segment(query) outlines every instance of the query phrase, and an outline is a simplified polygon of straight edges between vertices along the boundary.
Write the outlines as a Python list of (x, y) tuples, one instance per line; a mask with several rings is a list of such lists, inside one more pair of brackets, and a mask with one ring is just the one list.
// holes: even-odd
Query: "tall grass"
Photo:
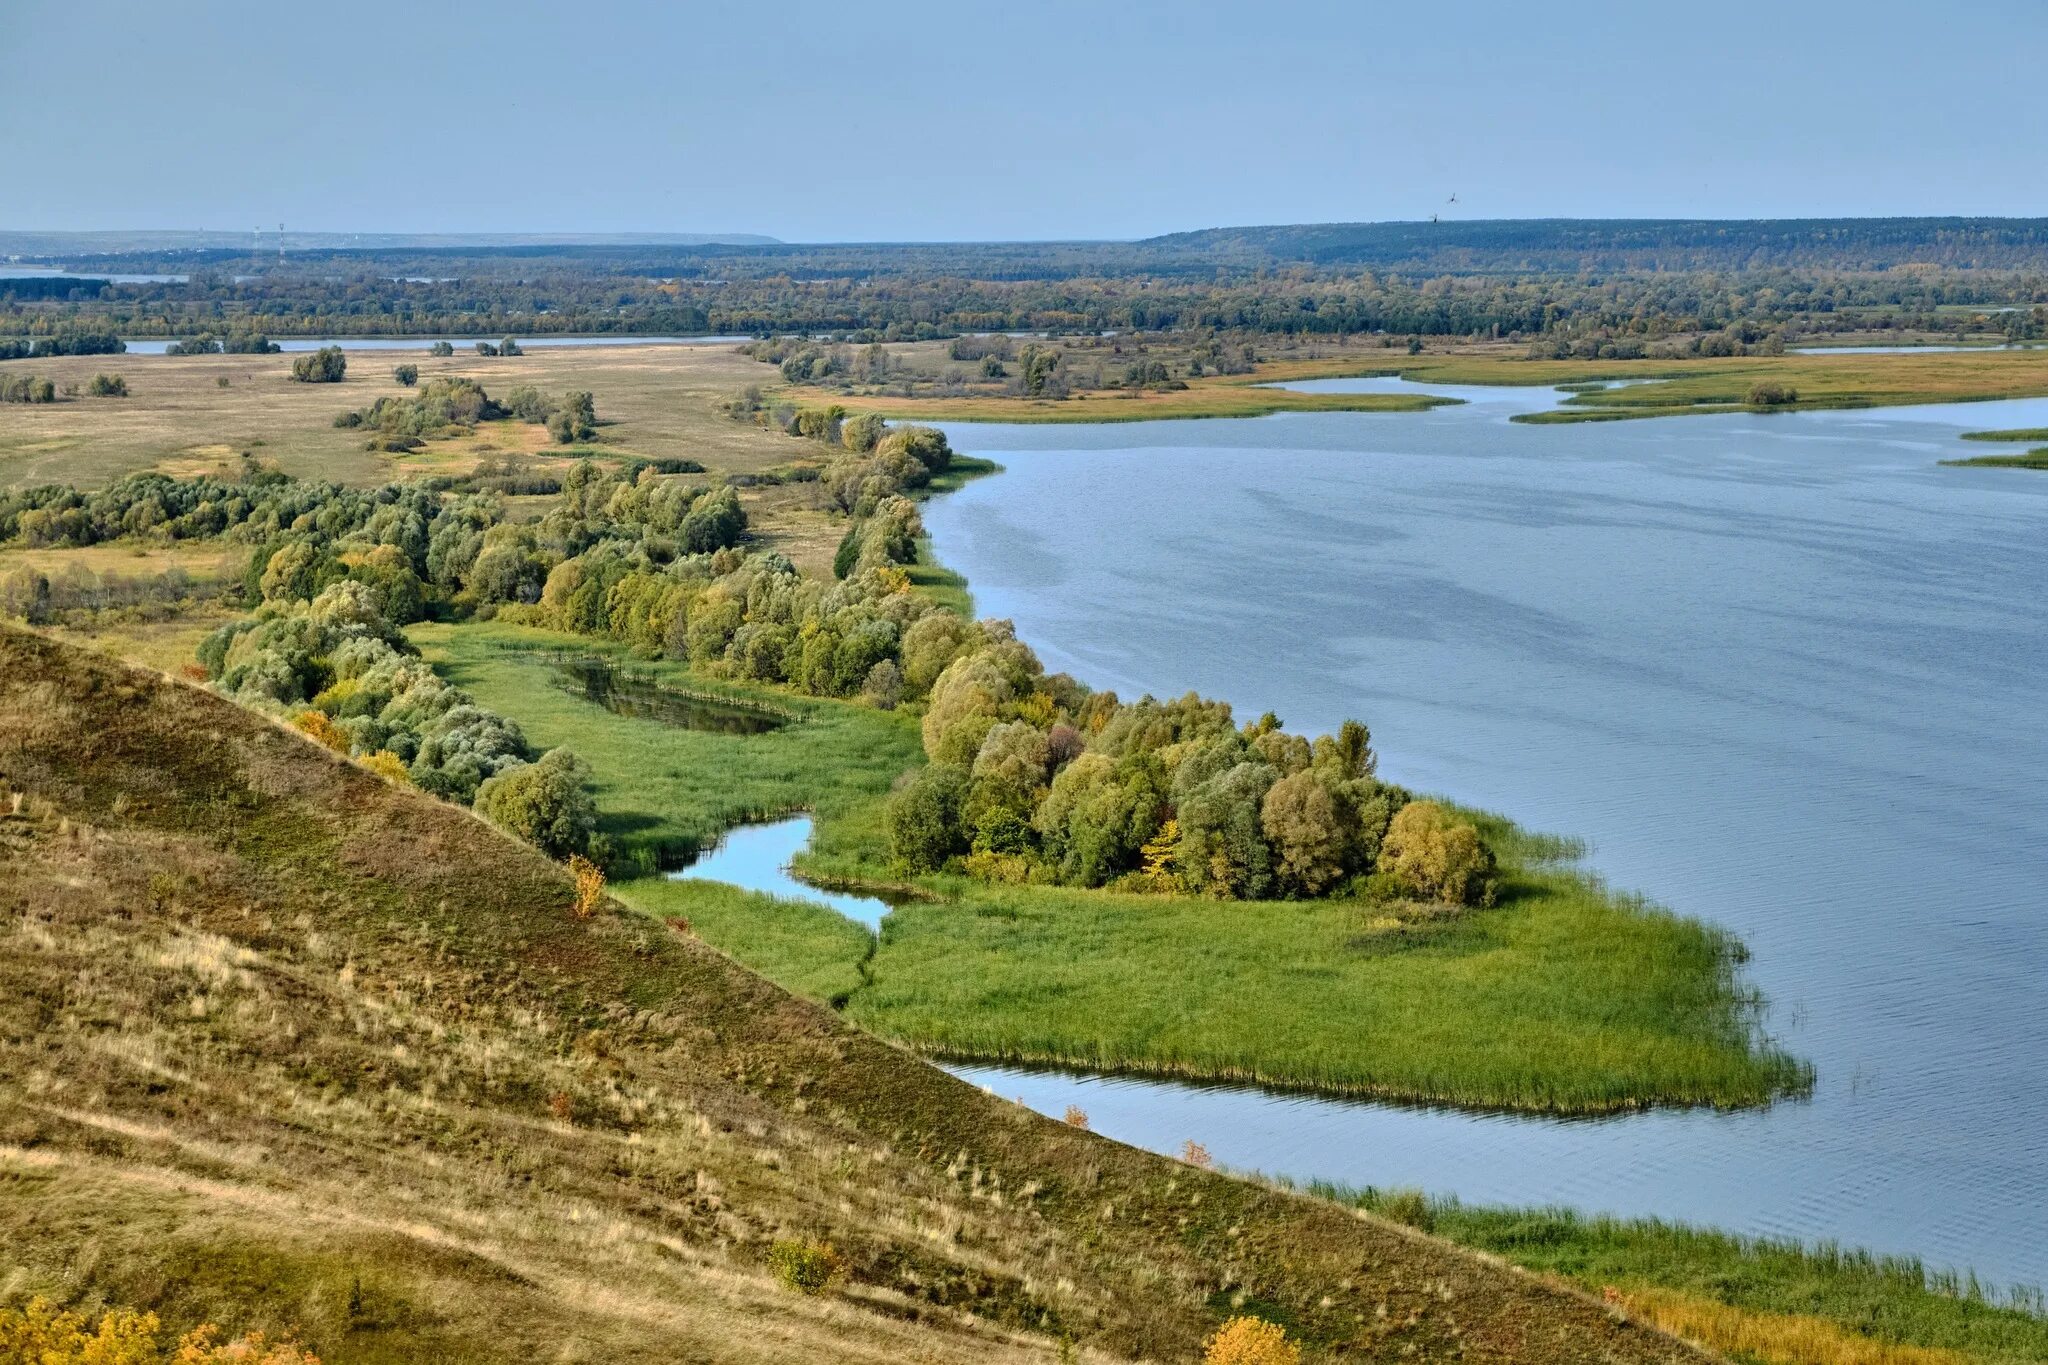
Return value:
[[(1568, 1210), (1472, 1206), (1450, 1199), (1431, 1199), (1421, 1221), (1439, 1236), (1501, 1256), (1527, 1269), (1561, 1276), (1595, 1293), (1613, 1289), (1631, 1313), (1664, 1328), (1748, 1358), (1847, 1365), (1930, 1365), (1959, 1359), (2005, 1365), (2048, 1360), (2048, 1303), (2037, 1289), (1991, 1292), (1969, 1275), (1931, 1271), (1916, 1258), (1773, 1239), (1756, 1239), (1659, 1220), (1586, 1216)], [(1419, 1222), (1402, 1192), (1354, 1189), (1317, 1182), (1309, 1191), (1413, 1224)]]
[(868, 984), (848, 1006), (858, 1021), (942, 1055), (1260, 1083), (1425, 1102), (1534, 1111), (1600, 1113), (1662, 1104), (1753, 1105), (1811, 1085), (1804, 1066), (1753, 1039), (1748, 1003), (1734, 982), (1735, 945), (1721, 933), (1609, 892), (1573, 869), (1517, 866), (1503, 907), (1450, 920), (1378, 928), (1376, 911), (1344, 902), (1231, 903), (1062, 889), (954, 884), (955, 902), (904, 906), (887, 918)]

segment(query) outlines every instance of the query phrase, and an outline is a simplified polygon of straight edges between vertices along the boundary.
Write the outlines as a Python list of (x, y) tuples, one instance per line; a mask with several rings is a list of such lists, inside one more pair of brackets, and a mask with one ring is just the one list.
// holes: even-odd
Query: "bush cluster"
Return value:
[(1046, 676), (1037, 658), (998, 621), (969, 625), (946, 615), (935, 620), (905, 659), (907, 676), (930, 687), (921, 727), (929, 764), (902, 780), (887, 809), (893, 854), (905, 871), (928, 872), (955, 865), (971, 874), (1005, 881), (1189, 893), (1227, 899), (1304, 898), (1346, 893), (1473, 905), (1493, 897), (1492, 858), (1473, 825), (1378, 778), (1368, 730), (1355, 720), (1314, 741), (1285, 731), (1271, 713), (1240, 727), (1227, 704), (1195, 697), (1122, 703), (1112, 692), (1092, 693), (1064, 675)]

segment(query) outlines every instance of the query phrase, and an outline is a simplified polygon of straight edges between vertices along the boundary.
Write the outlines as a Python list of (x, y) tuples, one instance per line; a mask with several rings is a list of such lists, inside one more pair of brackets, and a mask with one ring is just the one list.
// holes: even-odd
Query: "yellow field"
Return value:
[(303, 384), (288, 378), (293, 355), (172, 357), (143, 355), (56, 357), (0, 363), (0, 373), (31, 373), (82, 386), (100, 371), (124, 376), (132, 396), (0, 407), (0, 487), (60, 482), (94, 486), (145, 468), (185, 475), (234, 471), (246, 450), (298, 476), (369, 485), (404, 477), (413, 469), (447, 472), (495, 448), (545, 450), (543, 430), (507, 422), (462, 442), (438, 443), (411, 457), (366, 452), (363, 432), (333, 427), (335, 415), (404, 391), (391, 374), (400, 362), (418, 364), (422, 380), (441, 375), (473, 377), (496, 396), (525, 383), (554, 393), (585, 388), (595, 395), (604, 445), (626, 455), (688, 456), (720, 470), (752, 471), (788, 458), (787, 447), (765, 433), (730, 422), (714, 410), (715, 402), (772, 372), (720, 345), (535, 348), (518, 358), (490, 359), (459, 351), (453, 357), (431, 358), (421, 351), (352, 351), (347, 378), (339, 384)]

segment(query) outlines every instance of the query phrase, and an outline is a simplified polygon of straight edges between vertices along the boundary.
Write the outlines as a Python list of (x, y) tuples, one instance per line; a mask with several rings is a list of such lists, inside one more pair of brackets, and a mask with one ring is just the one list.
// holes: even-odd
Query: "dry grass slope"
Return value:
[[(1087, 1358), (1187, 1360), (1235, 1305), (1284, 1322), (1315, 1358), (1578, 1362), (1697, 1361), (1690, 1349), (1514, 1271), (1320, 1200), (1277, 1192), (1131, 1150), (979, 1093), (765, 983), (693, 940), (630, 913), (577, 921), (563, 871), (458, 810), (384, 782), (205, 692), (29, 633), (0, 630), (0, 1297), (149, 1307), (175, 1329), (206, 1318), (256, 1330), (292, 1327), (327, 1361), (1050, 1360), (1069, 1335)], [(838, 1291), (814, 1299), (778, 1288), (765, 1270), (771, 1244), (791, 1237), (832, 1242), (849, 1272)]]

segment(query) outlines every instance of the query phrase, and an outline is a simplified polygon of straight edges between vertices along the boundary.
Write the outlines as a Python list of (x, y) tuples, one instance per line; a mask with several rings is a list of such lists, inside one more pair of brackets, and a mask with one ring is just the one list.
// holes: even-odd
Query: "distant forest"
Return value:
[(1346, 224), (1216, 229), (1121, 243), (820, 244), (643, 242), (325, 245), (277, 255), (219, 246), (37, 256), (84, 274), (175, 273), (185, 280), (127, 284), (88, 279), (0, 280), (0, 335), (35, 336), (81, 326), (143, 337), (186, 336), (236, 325), (274, 335), (829, 333), (855, 340), (933, 338), (968, 332), (1204, 329), (1321, 334), (1385, 333), (1524, 338), (1595, 328), (1653, 333), (1717, 330), (1738, 322), (1819, 332), (1871, 325), (1934, 327), (1941, 309), (2030, 310), (2048, 300), (2048, 219), (1915, 218), (1727, 221), (1577, 220)]

